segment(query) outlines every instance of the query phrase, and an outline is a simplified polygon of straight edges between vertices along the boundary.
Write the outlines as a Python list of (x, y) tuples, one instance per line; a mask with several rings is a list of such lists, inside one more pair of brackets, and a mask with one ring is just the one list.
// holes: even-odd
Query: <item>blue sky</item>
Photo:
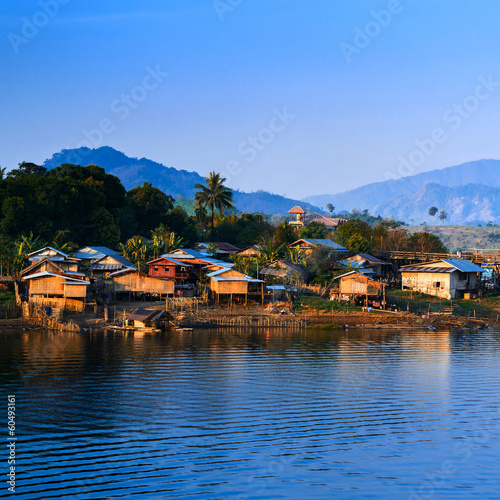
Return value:
[(12, 169), (21, 161), (40, 163), (62, 149), (86, 145), (114, 147), (130, 156), (147, 157), (178, 169), (193, 170), (205, 175), (213, 170), (224, 173), (231, 187), (248, 191), (261, 189), (298, 198), (314, 194), (336, 193), (364, 184), (483, 158), (500, 158), (500, 34), (498, 30), (500, 2), (492, 0), (417, 0), (350, 1), (262, 0), (102, 1), (56, 0), (24, 1), (3, 1), (0, 22), (0, 166)]

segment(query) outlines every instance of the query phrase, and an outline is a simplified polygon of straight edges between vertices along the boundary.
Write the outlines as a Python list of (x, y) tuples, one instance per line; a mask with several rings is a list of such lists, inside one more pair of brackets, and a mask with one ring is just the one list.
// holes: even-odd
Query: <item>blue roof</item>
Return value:
[(103, 246), (87, 246), (79, 249), (75, 252), (72, 253), (78, 258), (83, 259), (99, 260), (105, 256), (111, 256), (120, 255), (115, 251)]
[(160, 257), (171, 259), (181, 259), (179, 258), (188, 259), (197, 259), (202, 260), (210, 264), (217, 264), (221, 265), (225, 267), (230, 267), (234, 266), (234, 264), (210, 257), (195, 250), (191, 249), (178, 249), (174, 252), (161, 255)]
[(366, 268), (359, 264), (355, 261), (345, 260), (344, 260), (336, 262), (344, 267), (349, 268), (349, 266), (354, 270), (364, 274), (376, 274), (376, 272), (372, 270)]
[(470, 261), (466, 260), (459, 259), (455, 260), (444, 260), (442, 261), (454, 267), (460, 271), (463, 272), (483, 272), (482, 268), (481, 268), (475, 264)]

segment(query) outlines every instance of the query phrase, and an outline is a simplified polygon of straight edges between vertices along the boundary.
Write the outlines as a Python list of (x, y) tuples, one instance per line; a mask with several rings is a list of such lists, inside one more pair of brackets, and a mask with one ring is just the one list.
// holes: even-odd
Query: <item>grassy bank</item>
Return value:
[(0, 304), (7, 304), (14, 303), (15, 301), (15, 295), (13, 292), (2, 290), (0, 290)]

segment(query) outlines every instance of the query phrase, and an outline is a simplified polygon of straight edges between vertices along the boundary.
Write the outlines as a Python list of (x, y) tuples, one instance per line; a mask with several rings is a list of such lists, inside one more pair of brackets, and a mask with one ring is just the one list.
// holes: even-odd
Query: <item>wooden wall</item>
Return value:
[(113, 277), (114, 288), (115, 292), (136, 292), (156, 294), (166, 295), (169, 294), (174, 294), (175, 288), (175, 282), (151, 277), (143, 273), (133, 272)]
[(360, 295), (378, 295), (382, 294), (382, 285), (369, 280), (365, 277), (358, 275), (351, 275), (341, 278), (340, 281), (339, 290), (341, 294)]
[(211, 290), (219, 294), (248, 294), (248, 281), (216, 281), (211, 278)]

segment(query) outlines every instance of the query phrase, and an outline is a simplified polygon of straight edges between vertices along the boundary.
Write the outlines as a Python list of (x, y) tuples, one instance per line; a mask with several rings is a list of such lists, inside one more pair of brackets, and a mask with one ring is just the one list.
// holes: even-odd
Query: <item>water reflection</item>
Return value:
[[(25, 498), (363, 498), (427, 498), (458, 497), (460, 492), (493, 499), (500, 462), (497, 453), (500, 437), (497, 395), (500, 385), (499, 338), (498, 331), (468, 332), (348, 331), (344, 332), (233, 329), (155, 334), (125, 334), (121, 332), (87, 335), (34, 332), (0, 333), (1, 392), (17, 394), (20, 438), (24, 451), (18, 496)], [(447, 461), (453, 464), (449, 471), (442, 470)]]

